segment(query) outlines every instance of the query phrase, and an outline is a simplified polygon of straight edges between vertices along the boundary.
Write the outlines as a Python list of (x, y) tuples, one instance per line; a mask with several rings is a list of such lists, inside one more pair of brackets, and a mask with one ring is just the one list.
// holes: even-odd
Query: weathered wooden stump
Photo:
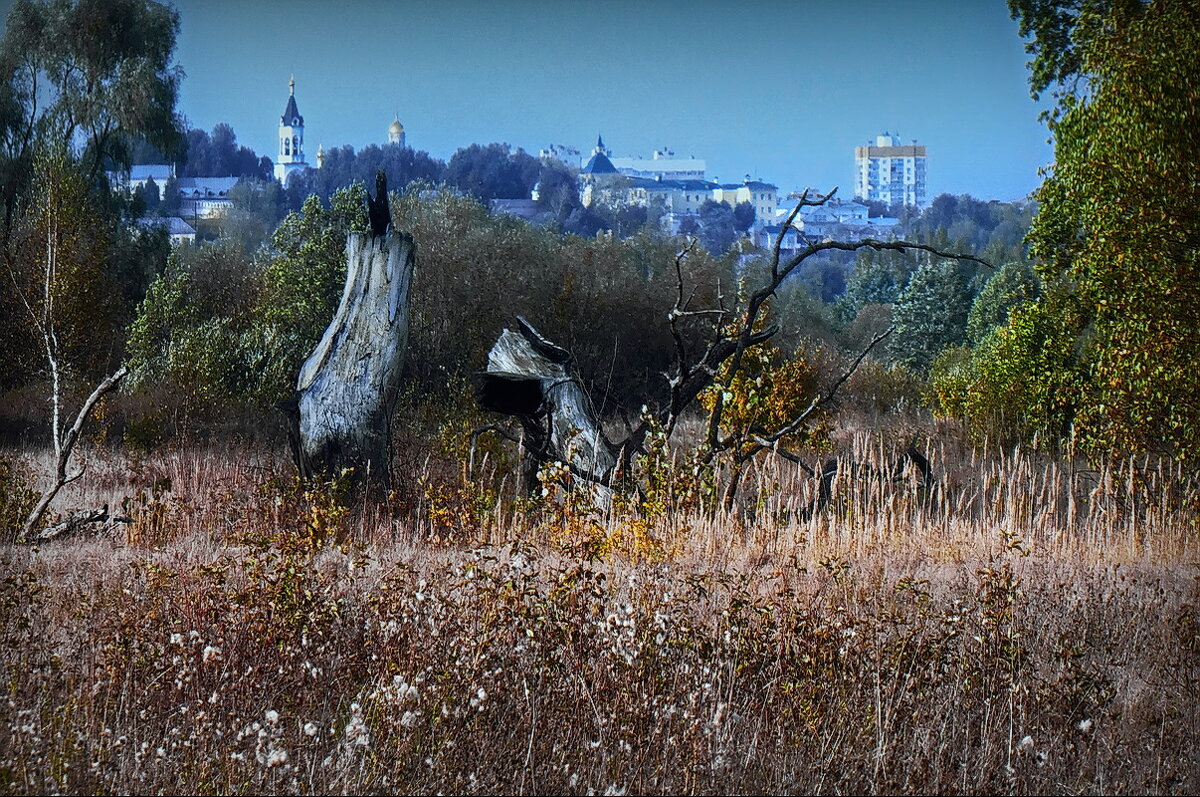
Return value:
[(522, 424), (526, 487), (536, 488), (536, 472), (542, 464), (554, 461), (565, 462), (574, 473), (591, 482), (603, 485), (609, 479), (616, 464), (615, 451), (603, 434), (593, 408), (577, 379), (570, 373), (570, 354), (544, 338), (524, 318), (518, 318), (519, 332), (504, 330), (489, 353), (487, 369), (480, 377), (479, 400), (485, 409), (517, 417)]
[(384, 485), (388, 480), (389, 423), (396, 399), (409, 331), (409, 297), (415, 262), (415, 247), (412, 236), (389, 229), (385, 182), (379, 179), (376, 199), (370, 200), (372, 233), (349, 233), (346, 246), (347, 276), (340, 304), (323, 337), (300, 369), (293, 444), (301, 473), (306, 479), (318, 473), (338, 473), (344, 468), (355, 468), (356, 478)]

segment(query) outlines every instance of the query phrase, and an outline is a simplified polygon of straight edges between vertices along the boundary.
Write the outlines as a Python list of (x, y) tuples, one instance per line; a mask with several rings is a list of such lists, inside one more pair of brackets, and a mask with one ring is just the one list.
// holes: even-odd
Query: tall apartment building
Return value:
[(921, 207), (926, 206), (926, 147), (913, 141), (910, 145), (902, 145), (898, 136), (886, 133), (876, 137), (874, 145), (855, 147), (856, 174), (855, 181), (855, 196), (862, 199), (879, 201), (889, 205), (896, 203)]

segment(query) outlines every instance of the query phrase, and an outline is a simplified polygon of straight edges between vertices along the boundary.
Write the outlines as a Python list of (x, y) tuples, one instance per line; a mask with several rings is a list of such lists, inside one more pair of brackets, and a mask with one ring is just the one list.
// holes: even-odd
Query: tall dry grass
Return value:
[[(404, 486), (383, 500), (342, 504), (335, 484), (296, 490), (279, 455), (269, 451), (184, 449), (134, 459), (102, 453), (67, 504), (124, 506), (136, 519), (116, 537), (87, 538), (35, 548), (1, 547), (0, 650), (5, 694), (0, 707), (0, 790), (8, 792), (689, 792), (845, 792), (1194, 793), (1200, 784), (1200, 644), (1196, 478), (1173, 465), (1133, 459), (1096, 469), (1023, 451), (974, 451), (950, 441), (933, 446), (937, 487), (886, 471), (894, 455), (876, 436), (858, 433), (841, 446), (860, 467), (841, 476), (826, 511), (805, 516), (816, 485), (793, 465), (770, 460), (756, 467), (736, 516), (658, 511), (648, 501), (602, 513), (572, 493), (537, 502), (516, 497), (513, 477), (486, 457), (467, 466), (433, 457), (404, 464)], [(31, 469), (45, 464), (37, 453), (16, 452)]]

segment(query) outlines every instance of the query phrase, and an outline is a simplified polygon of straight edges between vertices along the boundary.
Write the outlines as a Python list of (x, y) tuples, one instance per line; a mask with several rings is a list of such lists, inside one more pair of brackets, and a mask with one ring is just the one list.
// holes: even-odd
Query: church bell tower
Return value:
[(294, 95), (295, 83), (294, 74), (289, 82), (289, 97), (279, 125), (279, 147), (274, 167), (274, 175), (285, 187), (293, 174), (308, 168), (303, 149), (304, 140), (304, 121), (298, 110)]

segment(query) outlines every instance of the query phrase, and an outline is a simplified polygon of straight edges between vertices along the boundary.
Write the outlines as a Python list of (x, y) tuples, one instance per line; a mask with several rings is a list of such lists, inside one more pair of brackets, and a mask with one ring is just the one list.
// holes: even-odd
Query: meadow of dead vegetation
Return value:
[[(936, 483), (871, 477), (893, 454), (878, 434), (844, 432), (837, 446), (861, 467), (838, 477), (832, 502), (821, 513), (804, 513), (816, 490), (813, 480), (785, 461), (766, 461), (751, 475), (738, 513), (713, 512), (703, 496), (675, 494), (674, 465), (662, 457), (641, 496), (602, 512), (547, 473), (543, 499), (522, 498), (502, 452), (396, 461), (396, 488), (384, 498), (346, 500), (339, 482), (297, 487), (285, 455), (273, 446), (174, 444), (152, 454), (94, 448), (88, 478), (71, 486), (62, 504), (119, 506), (133, 521), (104, 533), (30, 547), (3, 543), (0, 595), (0, 791), (7, 793), (1195, 793), (1200, 787), (1200, 577), (1195, 477), (1175, 466), (1138, 459), (1098, 468), (1025, 451), (972, 449), (945, 426), (926, 435)], [(16, 501), (16, 473), (48, 471), (47, 453), (9, 448), (5, 501)]]

